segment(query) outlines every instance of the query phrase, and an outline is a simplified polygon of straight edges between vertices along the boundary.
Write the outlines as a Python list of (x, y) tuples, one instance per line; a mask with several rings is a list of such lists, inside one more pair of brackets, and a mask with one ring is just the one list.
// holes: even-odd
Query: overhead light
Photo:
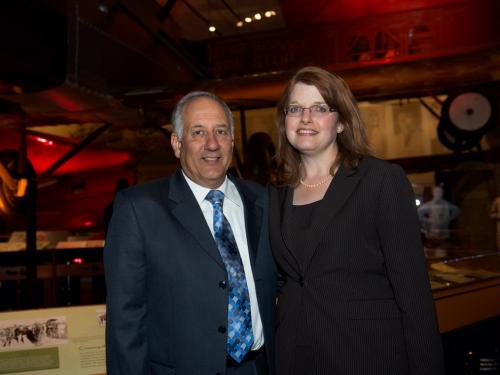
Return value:
[[(250, 23), (254, 20), (259, 21), (263, 20), (263, 17), (269, 18), (275, 16), (277, 13), (273, 10), (268, 10), (264, 12), (265, 13), (259, 12), (256, 13), (252, 16), (248, 16), (244, 18), (245, 23)], [(245, 25), (244, 24), (235, 13), (235, 16), (239, 19), (236, 23), (237, 28), (238, 27), (242, 27)], [(225, 0), (221, 0), (224, 1), (225, 3)]]
[(97, 8), (101, 13), (108, 14), (109, 10), (109, 8), (105, 1), (103, 0), (98, 0), (97, 3)]
[(35, 139), (39, 142), (46, 145), (51, 145), (49, 146), (53, 145), (53, 141), (47, 139), (42, 137), (36, 137)]
[(210, 32), (215, 32), (216, 31), (216, 27), (212, 25), (210, 25), (208, 29), (209, 29)]

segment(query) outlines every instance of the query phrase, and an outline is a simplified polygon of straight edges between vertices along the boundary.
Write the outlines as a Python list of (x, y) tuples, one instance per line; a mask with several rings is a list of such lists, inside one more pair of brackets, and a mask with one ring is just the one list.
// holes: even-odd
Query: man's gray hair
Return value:
[(184, 96), (177, 104), (173, 111), (171, 120), (173, 125), (174, 131), (177, 135), (180, 141), (183, 135), (183, 129), (184, 125), (183, 120), (183, 112), (186, 105), (193, 100), (200, 98), (208, 98), (213, 100), (220, 104), (224, 111), (227, 119), (231, 136), (234, 137), (234, 122), (231, 110), (225, 102), (221, 98), (214, 94), (209, 92), (201, 91), (192, 91)]

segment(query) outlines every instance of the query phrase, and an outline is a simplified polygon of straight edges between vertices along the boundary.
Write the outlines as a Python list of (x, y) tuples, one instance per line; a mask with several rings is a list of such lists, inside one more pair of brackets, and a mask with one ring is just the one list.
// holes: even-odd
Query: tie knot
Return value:
[(224, 193), (218, 190), (211, 190), (207, 195), (205, 199), (208, 201), (213, 205), (211, 206), (222, 206), (222, 205), (224, 198)]

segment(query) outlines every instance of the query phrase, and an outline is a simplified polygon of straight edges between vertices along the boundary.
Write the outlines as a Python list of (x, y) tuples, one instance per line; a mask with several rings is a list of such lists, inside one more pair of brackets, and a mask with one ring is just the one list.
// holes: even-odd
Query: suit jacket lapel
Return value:
[(180, 169), (170, 178), (170, 186), (167, 198), (167, 207), (178, 220), (181, 225), (198, 241), (201, 246), (214, 260), (218, 264), (225, 270), (225, 267), (222, 261), (214, 240), (199, 206), (193, 194), (184, 178)]
[(314, 216), (314, 221), (311, 223), (310, 230), (306, 233), (308, 246), (298, 250), (305, 252), (303, 264), (299, 263), (293, 249), (291, 242), (292, 235), (291, 234), (292, 227), (291, 223), (292, 217), (293, 193), (293, 188), (286, 188), (280, 199), (282, 205), (281, 210), (282, 214), (281, 219), (281, 230), (284, 244), (301, 274), (305, 274), (319, 244), (322, 239), (322, 234), (326, 228), (340, 211), (359, 182), (360, 176), (359, 170), (355, 169), (347, 169), (341, 165), (336, 175), (326, 193)]
[(323, 234), (326, 228), (334, 219), (341, 210), (358, 184), (360, 179), (360, 173), (359, 169), (348, 169), (341, 165), (338, 170), (337, 174), (333, 180), (315, 214), (315, 219), (311, 226), (308, 236), (307, 243), (311, 244), (305, 250), (304, 272), (306, 272), (309, 266), (319, 244), (323, 237)]
[(257, 198), (257, 196), (238, 181), (231, 178), (238, 190), (242, 199), (244, 209), (246, 232), (248, 246), (250, 259), (252, 266), (254, 265), (256, 260), (262, 225), (262, 220), (263, 210), (262, 203)]
[(291, 256), (296, 269), (301, 272), (303, 265), (298, 262), (292, 243), (292, 228), (291, 221), (293, 217), (292, 215), (293, 197), (293, 188), (289, 187), (284, 188), (286, 189), (280, 189), (279, 201), (281, 205), (280, 212), (282, 213), (280, 222), (281, 226), (281, 231), (283, 242), (288, 252)]

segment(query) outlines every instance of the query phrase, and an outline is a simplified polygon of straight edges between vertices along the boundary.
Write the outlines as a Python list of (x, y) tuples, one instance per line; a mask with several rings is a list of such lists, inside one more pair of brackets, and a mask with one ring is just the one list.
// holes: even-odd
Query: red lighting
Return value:
[(40, 137), (36, 137), (35, 139), (39, 142), (46, 145), (53, 145), (53, 141)]
[(84, 227), (88, 228), (93, 227), (94, 227), (96, 223), (94, 223), (96, 222), (91, 220), (88, 220), (84, 221)]
[(81, 258), (75, 258), (71, 261), (76, 264), (81, 264), (83, 263), (83, 259)]
[(86, 109), (84, 105), (71, 97), (71, 95), (66, 95), (60, 91), (54, 90), (48, 90), (45, 95), (46, 95), (51, 99), (61, 108), (67, 111), (73, 112), (77, 112), (82, 111)]
[[(78, 173), (124, 165), (135, 159), (130, 152), (89, 145), (72, 158), (71, 158), (52, 174), (55, 176)], [(78, 144), (78, 140), (50, 135), (46, 136), (34, 133), (28, 133), (27, 139), (28, 143), (28, 156), (34, 167), (37, 174), (42, 173), (62, 157), (69, 152)], [(2, 129), (2, 135), (0, 138), (0, 150), (12, 148), (12, 145), (20, 144), (20, 133), (6, 129)]]

